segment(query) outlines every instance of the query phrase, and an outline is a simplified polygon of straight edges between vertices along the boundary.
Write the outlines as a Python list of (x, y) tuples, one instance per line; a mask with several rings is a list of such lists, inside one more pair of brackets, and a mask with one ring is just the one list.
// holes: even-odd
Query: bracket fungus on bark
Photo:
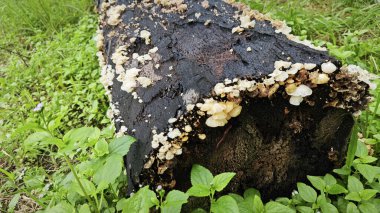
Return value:
[(119, 135), (128, 134), (137, 138), (125, 160), (131, 192), (144, 185), (160, 185), (167, 188), (186, 189), (189, 185), (189, 174), (192, 164), (198, 163), (208, 167), (214, 172), (233, 171), (237, 174), (227, 190), (233, 191), (242, 190), (247, 187), (255, 187), (264, 191), (264, 197), (278, 196), (291, 191), (297, 181), (303, 181), (307, 174), (314, 175), (326, 173), (341, 163), (345, 153), (348, 137), (353, 124), (352, 113), (356, 113), (365, 108), (370, 100), (368, 89), (374, 85), (370, 81), (372, 77), (368, 72), (354, 65), (343, 66), (322, 47), (316, 47), (309, 41), (302, 41), (290, 33), (291, 29), (284, 22), (272, 20), (242, 4), (218, 0), (145, 0), (141, 1), (123, 0), (99, 1), (100, 25), (98, 32), (98, 53), (102, 74), (101, 80), (111, 101), (109, 115), (115, 123)]

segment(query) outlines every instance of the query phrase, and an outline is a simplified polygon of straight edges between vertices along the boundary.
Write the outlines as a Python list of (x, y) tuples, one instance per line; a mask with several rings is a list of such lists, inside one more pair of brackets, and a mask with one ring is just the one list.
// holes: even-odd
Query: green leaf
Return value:
[(226, 213), (224, 212), (233, 213), (239, 213), (239, 209), (237, 204), (236, 201), (230, 196), (226, 195), (221, 197), (215, 202), (212, 202), (211, 207), (211, 212), (214, 213)]
[(375, 157), (369, 156), (365, 156), (363, 157), (358, 158), (360, 159), (356, 159), (361, 163), (366, 164), (371, 163), (376, 161), (378, 159)]
[(13, 181), (15, 178), (15, 174), (9, 172), (4, 169), (0, 168), (0, 172), (4, 174), (8, 177), (9, 180)]
[(210, 186), (200, 185), (196, 185), (192, 186), (186, 193), (190, 196), (199, 197), (206, 197), (210, 195)]
[(303, 183), (297, 183), (297, 187), (300, 195), (302, 199), (308, 202), (313, 203), (315, 202), (317, 198), (317, 194), (315, 190), (311, 187)]
[(265, 205), (265, 213), (293, 213), (297, 212), (295, 210), (290, 208), (287, 206), (281, 204), (277, 202), (271, 201)]
[(235, 200), (239, 205), (239, 203), (244, 201), (244, 198), (241, 196), (237, 194), (233, 193), (229, 193), (228, 195), (235, 199)]
[(146, 186), (144, 187), (139, 189), (139, 191), (128, 199), (124, 199), (120, 200), (117, 204), (117, 209), (118, 211), (122, 210), (123, 213), (129, 213), (133, 212), (140, 213), (149, 213), (149, 209), (155, 205), (153, 200), (157, 199), (155, 193)]
[(334, 184), (327, 187), (327, 192), (330, 194), (335, 195), (344, 193), (348, 193), (347, 189), (346, 189), (342, 186), (338, 184)]
[(321, 177), (313, 176), (307, 176), (308, 179), (315, 188), (321, 191), (323, 191), (326, 185), (324, 181)]
[(98, 128), (88, 127), (81, 127), (83, 128), (73, 129), (71, 130), (63, 136), (63, 140), (64, 144), (59, 150), (59, 154), (62, 154), (71, 155), (73, 151), (79, 148), (81, 148), (85, 149), (94, 145), (99, 138), (100, 136), (100, 131)]
[(321, 204), (321, 212), (324, 213), (339, 213), (337, 208), (333, 205), (330, 203), (325, 203)]
[[(79, 179), (84, 189), (87, 194), (88, 195), (92, 195), (96, 193), (96, 189), (94, 184), (90, 181), (86, 179), (82, 178), (83, 179)], [(72, 185), (72, 190), (73, 190), (79, 194), (80, 196), (85, 197), (85, 194), (77, 181), (75, 180)]]
[(246, 189), (243, 196), (244, 196), (244, 198), (257, 196), (260, 197), (261, 197), (261, 195), (259, 191), (253, 188), (249, 188), (247, 189)]
[(61, 202), (55, 206), (51, 208), (45, 210), (44, 212), (47, 213), (74, 213), (76, 212), (74, 206), (73, 206), (69, 203), (65, 201), (63, 201)]
[(116, 138), (110, 142), (110, 143), (108, 146), (109, 150), (109, 154), (117, 154), (123, 156), (127, 154), (132, 143), (136, 141), (136, 139), (130, 136), (121, 136), (123, 137)]
[(363, 185), (359, 179), (358, 179), (354, 176), (349, 176), (348, 179), (348, 188), (349, 192), (359, 192), (363, 190), (364, 189)]
[(105, 140), (106, 139), (102, 139), (98, 141), (95, 145), (95, 149), (94, 149), (97, 156), (102, 156), (109, 153), (108, 144)]
[(198, 185), (211, 186), (211, 182), (213, 181), (213, 176), (211, 172), (203, 166), (195, 164), (195, 165), (192, 166), (191, 175), (191, 182), (193, 186)]
[(363, 213), (375, 213), (379, 212), (377, 208), (372, 204), (368, 202), (364, 202), (360, 204), (359, 203), (359, 207), (358, 205), (360, 211)]
[(359, 192), (359, 194), (363, 201), (364, 200), (368, 200), (372, 198), (372, 197), (376, 195), (377, 191), (378, 190), (370, 189), (364, 189), (364, 190)]
[(357, 192), (351, 192), (345, 196), (345, 197), (346, 200), (350, 200), (360, 202), (361, 200), (360, 194)]
[(357, 167), (358, 171), (367, 179), (369, 183), (372, 183), (373, 180), (376, 175), (380, 174), (380, 167), (373, 166), (365, 164), (358, 164)]
[(166, 199), (162, 206), (161, 212), (164, 213), (179, 213), (181, 212), (181, 208), (183, 204), (187, 203), (188, 198), (189, 196), (183, 192), (176, 190), (171, 190), (166, 197)]
[(110, 184), (114, 183), (116, 179), (120, 176), (123, 166), (123, 158), (122, 156), (117, 154), (113, 154), (108, 157), (105, 162), (95, 173), (93, 177), (93, 181), (98, 185), (103, 182), (103, 184)]
[(347, 152), (346, 163), (347, 167), (351, 167), (353, 161), (355, 157), (356, 149), (357, 151), (358, 135), (358, 126), (355, 124), (352, 130), (351, 135), (351, 136)]
[(341, 168), (339, 169), (334, 169), (333, 171), (338, 174), (348, 176), (346, 175), (350, 175), (351, 171), (351, 169), (346, 165)]
[(261, 196), (255, 195), (253, 201), (253, 205), (254, 209), (253, 209), (254, 211), (252, 212), (256, 213), (260, 213), (264, 212), (264, 205), (260, 197)]
[(309, 207), (305, 206), (297, 206), (296, 208), (298, 212), (303, 213), (314, 213), (313, 209)]
[(330, 174), (326, 174), (323, 179), (324, 179), (325, 182), (327, 186), (332, 185), (337, 183), (337, 182), (335, 178), (335, 177)]
[(358, 141), (357, 144), (357, 149), (355, 155), (358, 157), (364, 157), (368, 155), (368, 150), (365, 144), (366, 143), (364, 143), (360, 141)]
[(231, 180), (236, 174), (237, 173), (227, 172), (226, 173), (222, 173), (215, 176), (212, 181), (211, 184), (214, 189), (219, 192), (223, 190), (228, 184)]
[(355, 204), (351, 202), (350, 201), (347, 205), (347, 208), (346, 213), (360, 213), (359, 210)]
[(8, 204), (8, 212), (14, 212), (14, 210), (21, 196), (20, 197), (20, 193), (18, 193), (14, 195)]
[(81, 213), (91, 213), (91, 212), (90, 208), (88, 204), (85, 204), (81, 205), (78, 212)]
[(288, 198), (284, 197), (279, 197), (275, 199), (275, 201), (287, 206), (288, 205), (289, 205), (293, 202)]
[(75, 142), (78, 143), (79, 146), (83, 144), (88, 142), (88, 146), (90, 146), (92, 145), (99, 139), (100, 135), (100, 131), (98, 128), (90, 127), (82, 127), (80, 128), (74, 129), (70, 131), (66, 134), (64, 135), (63, 140), (66, 143), (71, 143)]
[(324, 203), (328, 202), (324, 193), (320, 194), (317, 198), (317, 204), (320, 205), (324, 204)]

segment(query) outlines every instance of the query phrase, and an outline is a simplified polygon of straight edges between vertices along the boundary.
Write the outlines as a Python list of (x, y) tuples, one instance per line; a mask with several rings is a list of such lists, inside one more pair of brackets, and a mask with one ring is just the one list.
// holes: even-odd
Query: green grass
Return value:
[[(93, 40), (97, 25), (97, 16), (91, 13), (93, 6), (92, 0), (1, 0), (0, 5), (0, 212), (25, 211), (33, 212), (41, 208), (72, 209), (72, 201), (78, 208), (87, 209), (86, 203), (96, 203), (97, 209), (112, 211), (119, 200), (124, 204), (122, 186), (126, 180), (122, 172), (110, 179), (110, 186), (101, 186), (92, 183), (93, 176), (101, 171), (99, 164), (113, 160), (117, 170), (121, 171), (120, 157), (114, 157), (108, 146), (119, 141), (111, 141), (112, 128), (105, 128), (111, 124), (105, 116), (108, 105), (108, 101), (99, 82), (99, 68), (95, 54), (97, 50)], [(380, 4), (370, 0), (330, 0), (322, 1), (310, 0), (248, 0), (244, 1), (258, 11), (270, 14), (273, 18), (284, 20), (293, 28), (293, 33), (321, 45), (325, 45), (330, 49), (330, 53), (347, 63), (357, 64), (374, 73), (380, 73)], [(353, 137), (355, 146), (350, 152), (358, 158), (357, 162), (374, 160), (364, 154), (365, 147), (363, 141), (367, 143), (378, 157), (380, 153), (380, 87), (372, 93), (376, 99), (357, 122), (357, 130), (364, 136), (360, 138)], [(367, 176), (360, 176), (361, 172), (355, 168), (353, 172), (368, 188)], [(60, 143), (74, 141), (83, 145), (77, 149)], [(77, 180), (84, 184), (84, 188), (93, 193), (85, 197)], [(36, 112), (32, 111), (40, 103), (44, 104), (43, 110)], [(347, 175), (338, 181), (345, 183)], [(380, 161), (376, 160), (371, 165), (379, 165)], [(79, 128), (84, 126), (92, 126), (95, 128)], [(334, 202), (338, 200), (339, 196), (334, 198)], [(78, 179), (73, 178), (76, 172)], [(98, 188), (95, 192), (93, 186)]]

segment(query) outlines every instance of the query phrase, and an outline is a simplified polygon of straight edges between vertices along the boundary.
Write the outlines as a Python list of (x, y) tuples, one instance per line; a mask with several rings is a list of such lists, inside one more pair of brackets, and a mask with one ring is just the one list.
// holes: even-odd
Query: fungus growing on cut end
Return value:
[(146, 30), (142, 30), (140, 33), (140, 37), (144, 39), (145, 40), (145, 44), (147, 45), (150, 44), (150, 38), (151, 34), (150, 32)]
[(106, 13), (108, 18), (107, 23), (108, 24), (114, 26), (118, 25), (121, 21), (120, 17), (122, 12), (127, 8), (125, 5), (119, 5), (115, 6), (112, 6), (108, 9)]

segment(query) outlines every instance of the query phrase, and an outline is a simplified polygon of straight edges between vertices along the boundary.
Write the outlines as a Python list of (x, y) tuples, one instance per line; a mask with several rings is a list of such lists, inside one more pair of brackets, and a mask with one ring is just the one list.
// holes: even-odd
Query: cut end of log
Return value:
[(368, 89), (374, 87), (370, 80), (375, 77), (356, 65), (342, 66), (340, 62), (329, 56), (323, 47), (317, 47), (290, 34), (291, 30), (284, 22), (276, 21), (239, 3), (219, 1), (171, 0), (161, 0), (136, 2), (128, 0), (99, 2), (100, 20), (97, 41), (99, 62), (102, 69), (101, 80), (111, 101), (111, 109), (108, 114), (115, 123), (118, 131), (117, 135), (129, 134), (139, 139), (132, 146), (126, 160), (130, 192), (144, 185), (160, 186), (185, 190), (189, 185), (189, 175), (192, 164), (197, 163), (206, 166), (216, 173), (232, 171), (237, 173), (228, 191), (238, 191), (248, 187), (254, 187), (264, 191), (264, 198), (289, 193), (296, 182), (305, 179), (307, 175), (324, 174), (342, 162), (353, 123), (352, 115), (365, 108), (370, 100)]

